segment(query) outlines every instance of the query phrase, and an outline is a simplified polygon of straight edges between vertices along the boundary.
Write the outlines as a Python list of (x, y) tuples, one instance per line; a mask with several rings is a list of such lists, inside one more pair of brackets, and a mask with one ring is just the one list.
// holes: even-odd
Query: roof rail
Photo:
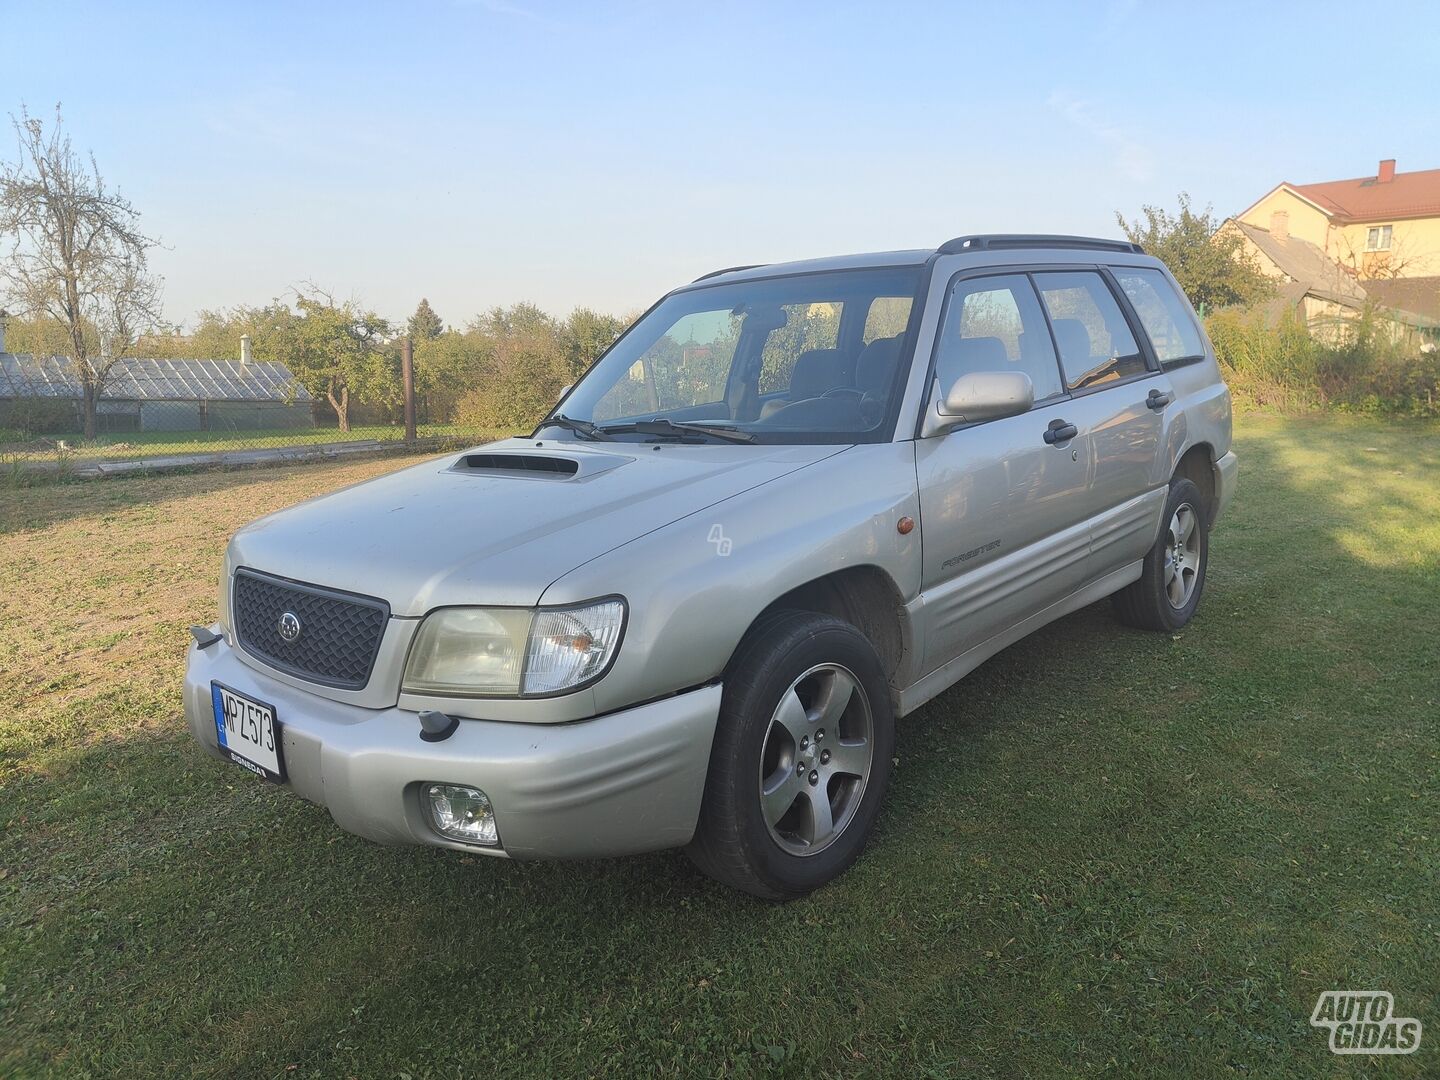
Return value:
[(704, 274), (696, 278), (692, 283), (710, 279), (728, 273), (757, 268), (768, 264), (748, 264), (723, 268)]
[(954, 238), (941, 245), (937, 250), (938, 254), (946, 255), (989, 250), (1028, 249), (1085, 249), (1144, 254), (1142, 246), (1128, 241), (1065, 235), (1029, 234), (979, 234)]

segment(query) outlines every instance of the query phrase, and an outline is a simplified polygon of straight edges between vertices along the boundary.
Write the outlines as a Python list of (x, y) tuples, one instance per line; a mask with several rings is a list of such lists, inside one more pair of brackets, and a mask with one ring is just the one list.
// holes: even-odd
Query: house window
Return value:
[(1387, 251), (1391, 249), (1392, 233), (1392, 225), (1385, 225), (1368, 228), (1365, 251)]

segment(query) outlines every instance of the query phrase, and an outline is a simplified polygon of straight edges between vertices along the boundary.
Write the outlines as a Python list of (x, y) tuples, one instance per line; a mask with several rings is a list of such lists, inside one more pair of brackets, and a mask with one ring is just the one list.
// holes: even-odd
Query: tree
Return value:
[(457, 416), (462, 423), (485, 428), (518, 428), (532, 426), (554, 402), (561, 388), (572, 379), (570, 362), (562, 336), (562, 325), (531, 303), (520, 303), (508, 308), (494, 308), (470, 322), (466, 336), (485, 343), (486, 363), (480, 382), (457, 402)]
[(611, 345), (628, 324), (625, 320), (614, 316), (599, 314), (588, 308), (576, 308), (560, 328), (560, 339), (567, 369), (568, 381), (573, 382)]
[(1146, 252), (1164, 261), (1196, 308), (1213, 308), (1236, 304), (1252, 304), (1273, 295), (1274, 285), (1246, 254), (1243, 237), (1234, 230), (1219, 231), (1222, 222), (1217, 221), (1210, 206), (1197, 214), (1192, 208), (1189, 195), (1181, 192), (1178, 197), (1179, 213), (1173, 215), (1162, 208), (1148, 205), (1142, 206), (1141, 216), (1131, 223), (1117, 210), (1116, 220), (1130, 241), (1141, 244)]
[(382, 348), (390, 324), (372, 312), (362, 310), (352, 303), (337, 304), (332, 296), (312, 286), (297, 295), (294, 311), (277, 300), (257, 322), (257, 345), (263, 345), (263, 356), (286, 364), (299, 383), (315, 397), (323, 396), (335, 410), (341, 432), (350, 431), (350, 408), (353, 401), (394, 406), (401, 397), (395, 370)]
[(407, 333), (416, 345), (423, 341), (432, 340), (440, 336), (445, 330), (443, 321), (429, 304), (428, 299), (422, 298), (407, 323)]
[[(43, 122), (22, 109), (20, 119), (13, 119), (19, 151), (18, 162), (0, 164), (0, 235), (11, 237), (11, 248), (0, 267), (0, 280), (13, 303), (29, 316), (49, 319), (64, 329), (75, 374), (82, 386), (85, 439), (95, 438), (97, 402), (105, 389), (117, 359), (136, 338), (160, 319), (160, 280), (149, 273), (146, 253), (156, 243), (138, 229), (139, 213), (127, 199), (107, 187), (93, 156), (83, 157), (73, 150), (57, 106), (54, 125), (47, 134)], [(108, 350), (98, 345), (106, 340), (113, 344)]]
[[(1367, 250), (1342, 229), (1336, 234), (1337, 246), (1336, 259), (1352, 277), (1364, 280), (1394, 280), (1409, 277), (1425, 276), (1432, 261), (1428, 252), (1413, 242), (1413, 235), (1402, 231), (1397, 232), (1392, 229), (1389, 247), (1382, 250)], [(1363, 234), (1373, 230), (1362, 227), (1359, 231)]]
[[(66, 327), (47, 316), (27, 316), (16, 315), (9, 318), (6, 333), (6, 347), (12, 354), (32, 354), (37, 357), (65, 356), (72, 350), (70, 335)], [(100, 337), (99, 332), (93, 325), (87, 325), (84, 330), (88, 345), (93, 350), (98, 351)]]
[(424, 401), (430, 421), (448, 421), (454, 416), (456, 401), (469, 391), (482, 383), (493, 359), (491, 342), (481, 335), (450, 330), (433, 338), (415, 340), (414, 362), (417, 392)]

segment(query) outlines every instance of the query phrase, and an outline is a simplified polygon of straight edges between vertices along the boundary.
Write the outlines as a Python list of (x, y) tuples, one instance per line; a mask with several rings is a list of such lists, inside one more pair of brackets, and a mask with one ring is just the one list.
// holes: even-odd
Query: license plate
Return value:
[(281, 748), (281, 726), (276, 718), (274, 706), (241, 694), (217, 682), (212, 682), (212, 697), (217, 736), (220, 748), (235, 763), (264, 778), (279, 782), (285, 779)]

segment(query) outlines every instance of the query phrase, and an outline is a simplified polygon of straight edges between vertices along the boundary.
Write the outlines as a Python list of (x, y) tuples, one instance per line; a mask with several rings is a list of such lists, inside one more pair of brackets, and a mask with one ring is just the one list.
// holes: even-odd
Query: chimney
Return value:
[(240, 341), (241, 350), (240, 355), (240, 362), (242, 367), (249, 365), (252, 361), (252, 352), (251, 339), (248, 334), (242, 334)]
[(1394, 181), (1396, 166), (1396, 159), (1384, 159), (1379, 162), (1377, 181), (1379, 183), (1387, 183)]
[(7, 312), (0, 308), (0, 354), (6, 353), (5, 338), (5, 334), (6, 324), (9, 316)]
[(1289, 218), (1288, 211), (1278, 210), (1271, 213), (1269, 232), (1275, 239), (1284, 241), (1289, 239)]

